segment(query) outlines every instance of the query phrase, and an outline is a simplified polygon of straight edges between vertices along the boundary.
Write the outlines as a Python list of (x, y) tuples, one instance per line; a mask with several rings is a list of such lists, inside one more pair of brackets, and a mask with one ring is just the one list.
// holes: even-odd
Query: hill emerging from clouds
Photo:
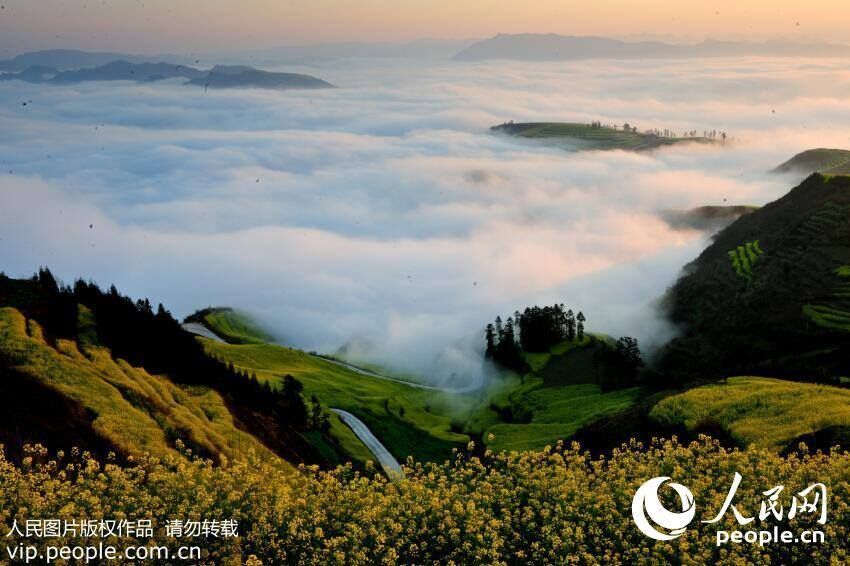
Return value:
[(796, 155), (773, 170), (774, 173), (799, 173), (808, 175), (815, 172), (827, 175), (850, 174), (850, 150), (838, 149), (819, 148), (807, 150)]
[[(260, 88), (280, 90), (334, 88), (331, 84), (319, 78), (303, 74), (265, 71), (242, 65), (217, 65), (207, 71), (179, 63), (117, 60), (90, 67), (63, 69), (45, 64), (55, 59), (58, 63), (67, 60), (57, 56), (34, 58), (45, 63), (36, 63), (15, 71), (0, 74), (0, 80), (20, 80), (32, 83), (59, 84), (72, 84), (93, 81), (119, 81), (152, 82), (178, 78), (187, 79), (187, 84), (219, 89), (230, 88)], [(98, 61), (110, 54), (89, 54), (93, 57), (76, 57), (76, 62)], [(6, 68), (16, 68), (14, 59)]]

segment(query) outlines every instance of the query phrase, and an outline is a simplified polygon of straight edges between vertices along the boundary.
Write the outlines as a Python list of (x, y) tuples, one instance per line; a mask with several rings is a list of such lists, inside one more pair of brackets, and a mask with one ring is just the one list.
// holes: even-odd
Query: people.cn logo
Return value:
[(666, 477), (656, 477), (644, 483), (635, 493), (632, 503), (632, 515), (638, 529), (647, 536), (655, 540), (666, 541), (674, 540), (683, 534), (695, 516), (696, 508), (692, 492), (686, 487), (680, 484), (672, 482), (666, 485), (677, 493), (681, 504), (681, 512), (673, 512), (666, 509), (659, 498), (659, 489), (672, 478)]

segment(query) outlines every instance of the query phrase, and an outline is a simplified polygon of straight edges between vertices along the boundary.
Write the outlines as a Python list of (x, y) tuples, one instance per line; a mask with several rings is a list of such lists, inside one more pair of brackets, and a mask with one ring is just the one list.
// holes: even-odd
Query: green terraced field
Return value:
[(825, 328), (846, 331), (850, 331), (850, 266), (840, 266), (835, 272), (838, 281), (827, 305), (804, 305), (803, 310), (804, 315), (814, 323)]
[(668, 137), (607, 127), (594, 127), (589, 124), (571, 123), (520, 123), (495, 126), (491, 130), (504, 132), (519, 137), (533, 139), (548, 139), (553, 140), (562, 139), (577, 142), (585, 149), (610, 150), (643, 151), (685, 142), (710, 143), (714, 141), (707, 138), (697, 137)]
[(728, 253), (733, 268), (739, 276), (749, 281), (753, 276), (753, 269), (763, 253), (758, 240), (736, 247), (735, 251), (731, 249)]
[(662, 400), (652, 409), (650, 416), (665, 426), (683, 425), (691, 431), (718, 425), (742, 446), (754, 445), (779, 451), (799, 437), (832, 427), (850, 427), (850, 390), (829, 386), (759, 377), (732, 377), (720, 383), (703, 386)]

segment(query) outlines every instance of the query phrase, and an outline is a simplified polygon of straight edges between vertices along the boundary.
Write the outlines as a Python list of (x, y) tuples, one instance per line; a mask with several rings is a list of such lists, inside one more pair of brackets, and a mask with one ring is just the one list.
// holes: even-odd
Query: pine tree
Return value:
[(309, 421), (309, 427), (317, 430), (321, 428), (322, 422), (322, 409), (318, 399), (315, 395), (312, 395), (310, 401), (311, 405)]
[(585, 327), (584, 322), (585, 324), (586, 319), (583, 312), (579, 311), (576, 317), (577, 323), (577, 338), (579, 341), (583, 341), (585, 333)]
[(495, 332), (493, 324), (488, 324), (485, 331), (486, 343), (486, 349), (485, 354), (487, 358), (491, 358), (495, 355), (496, 347), (495, 338), (496, 340)]
[(513, 320), (510, 316), (506, 322), (504, 330), (504, 341), (507, 342), (511, 349), (514, 349), (516, 344), (515, 334), (514, 329)]
[(576, 320), (573, 312), (571, 309), (566, 312), (566, 339), (570, 341), (574, 341), (576, 337)]

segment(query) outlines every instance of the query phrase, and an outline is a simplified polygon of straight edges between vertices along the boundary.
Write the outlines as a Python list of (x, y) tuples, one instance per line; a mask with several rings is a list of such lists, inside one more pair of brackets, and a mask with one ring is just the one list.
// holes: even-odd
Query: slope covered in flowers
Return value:
[[(796, 454), (784, 458), (765, 450), (728, 450), (705, 438), (689, 445), (661, 441), (646, 449), (633, 442), (606, 458), (594, 459), (574, 446), (533, 452), (487, 453), (478, 458), (459, 451), (447, 462), (422, 464), (408, 461), (404, 478), (393, 482), (380, 474), (360, 474), (345, 466), (327, 473), (304, 467), (299, 474), (287, 474), (256, 458), (221, 465), (169, 457), (162, 461), (142, 459), (129, 469), (72, 454), (48, 461), (44, 450), (34, 449), (20, 468), (0, 459), (0, 525), (7, 533), (13, 518), (20, 522), (30, 518), (153, 518), (156, 545), (188, 544), (186, 539), (169, 539), (160, 532), (163, 522), (174, 519), (238, 520), (240, 538), (200, 540), (208, 563), (322, 564), (405, 563), (478, 564), (631, 564), (798, 563), (821, 564), (846, 562), (850, 520), (850, 454)], [(829, 519), (825, 526), (816, 525), (814, 515), (801, 514), (779, 527), (796, 530), (818, 528), (826, 533), (823, 545), (756, 544), (715, 546), (714, 533), (718, 528), (740, 529), (730, 512), (719, 525), (704, 525), (696, 519), (682, 537), (671, 542), (655, 542), (642, 535), (631, 522), (631, 499), (637, 487), (651, 477), (669, 476), (692, 489), (697, 502), (697, 519), (712, 515), (720, 508), (736, 470), (744, 477), (734, 504), (745, 513), (756, 514), (764, 490), (780, 484), (796, 490), (820, 481), (829, 488)], [(113, 539), (110, 543), (139, 544), (136, 540)]]

